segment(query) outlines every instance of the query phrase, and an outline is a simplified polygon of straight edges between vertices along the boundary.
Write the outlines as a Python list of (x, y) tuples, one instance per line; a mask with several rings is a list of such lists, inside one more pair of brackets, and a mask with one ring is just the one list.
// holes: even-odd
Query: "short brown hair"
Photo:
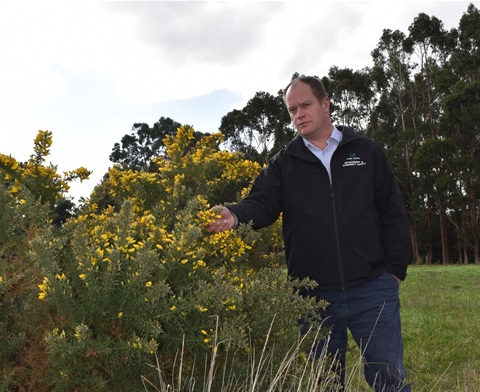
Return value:
[(291, 80), (291, 81), (286, 87), (283, 91), (283, 98), (285, 103), (286, 94), (289, 88), (294, 84), (298, 82), (302, 82), (310, 86), (312, 92), (316, 98), (320, 101), (327, 96), (325, 88), (322, 82), (318, 77), (312, 76), (299, 75)]

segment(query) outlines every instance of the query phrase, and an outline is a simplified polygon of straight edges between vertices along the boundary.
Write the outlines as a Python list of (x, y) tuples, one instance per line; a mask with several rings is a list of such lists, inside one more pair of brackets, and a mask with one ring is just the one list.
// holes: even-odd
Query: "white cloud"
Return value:
[(53, 130), (54, 140), (51, 159), (62, 170), (71, 170), (81, 165), (96, 171), (90, 190), (109, 167), (108, 157), (114, 142), (118, 142), (134, 122), (153, 123), (163, 116), (190, 123), (203, 130), (216, 131), (222, 116), (234, 107), (240, 108), (259, 90), (274, 94), (286, 84), (294, 72), (324, 76), (333, 65), (358, 69), (371, 64), (370, 52), (375, 48), (384, 28), (399, 29), (406, 33), (415, 16), (422, 12), (436, 16), (444, 22), (446, 29), (456, 27), (469, 2), (447, 1), (264, 1), (226, 1), (204, 2), (162, 1), (146, 2), (52, 1), (0, 1), (0, 152), (24, 161), (31, 152), (34, 137), (38, 129)]
[[(155, 47), (170, 60), (183, 59), (187, 62), (204, 63), (216, 63), (228, 66), (233, 63), (241, 60), (245, 53), (250, 51), (262, 41), (265, 22), (276, 14), (279, 7), (276, 3), (256, 3), (254, 11), (240, 2), (148, 2), (137, 8), (134, 4), (130, 3), (128, 8), (131, 13), (137, 15), (139, 21), (136, 26), (139, 36)], [(115, 4), (116, 9), (124, 4)]]

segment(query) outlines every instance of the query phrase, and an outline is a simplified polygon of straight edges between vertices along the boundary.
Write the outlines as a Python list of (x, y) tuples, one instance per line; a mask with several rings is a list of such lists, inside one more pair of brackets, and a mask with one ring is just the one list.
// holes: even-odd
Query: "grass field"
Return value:
[(413, 384), (418, 391), (480, 391), (480, 265), (454, 266), (412, 266), (409, 270), (409, 278), (402, 284), (401, 293), (403, 323), (406, 355), (405, 360)]
[[(467, 392), (480, 392), (480, 265), (440, 265), (436, 266), (409, 266), (407, 279), (401, 285), (401, 294), (402, 318), (405, 347), (405, 365), (414, 391)], [(355, 371), (359, 374), (356, 391), (369, 391), (362, 379), (361, 370), (357, 366)], [(354, 364), (357, 357), (355, 345), (352, 341), (349, 345), (349, 362)]]

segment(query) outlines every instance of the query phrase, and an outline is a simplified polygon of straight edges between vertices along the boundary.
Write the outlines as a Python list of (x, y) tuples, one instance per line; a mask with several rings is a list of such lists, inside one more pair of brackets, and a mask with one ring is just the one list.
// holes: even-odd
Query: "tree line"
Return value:
[[(458, 27), (446, 30), (441, 20), (421, 12), (408, 27), (408, 33), (397, 30), (384, 29), (376, 47), (370, 53), (374, 65), (357, 70), (332, 66), (322, 79), (332, 102), (332, 117), (336, 123), (349, 126), (370, 137), (383, 147), (393, 166), (407, 204), (411, 223), (414, 263), (480, 263), (480, 50), (480, 12), (471, 3), (460, 19)], [(242, 152), (246, 158), (264, 164), (274, 154), (287, 145), (295, 133), (284, 105), (281, 88), (276, 95), (258, 91), (241, 110), (235, 109), (223, 116), (219, 130), (224, 136), (224, 147), (231, 151)], [(151, 127), (144, 123), (134, 124), (131, 133), (126, 135), (113, 148), (110, 160), (125, 169), (152, 171), (156, 169), (151, 159), (164, 151), (163, 138), (173, 134), (181, 124), (167, 117), (163, 117)]]

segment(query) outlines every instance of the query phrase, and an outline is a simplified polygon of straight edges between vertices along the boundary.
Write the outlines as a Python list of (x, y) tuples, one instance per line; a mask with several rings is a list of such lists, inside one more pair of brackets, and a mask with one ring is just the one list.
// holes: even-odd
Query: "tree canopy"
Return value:
[[(123, 136), (120, 143), (115, 143), (110, 156), (110, 160), (114, 163), (119, 164), (122, 168), (134, 170), (155, 171), (157, 167), (152, 159), (165, 153), (165, 146), (164, 141), (166, 137), (175, 135), (177, 130), (183, 125), (168, 117), (166, 118), (162, 116), (152, 127), (145, 123), (137, 123), (133, 124), (131, 133)], [(193, 140), (189, 147), (193, 147), (195, 141), (199, 140), (201, 136), (200, 132), (195, 132)]]

